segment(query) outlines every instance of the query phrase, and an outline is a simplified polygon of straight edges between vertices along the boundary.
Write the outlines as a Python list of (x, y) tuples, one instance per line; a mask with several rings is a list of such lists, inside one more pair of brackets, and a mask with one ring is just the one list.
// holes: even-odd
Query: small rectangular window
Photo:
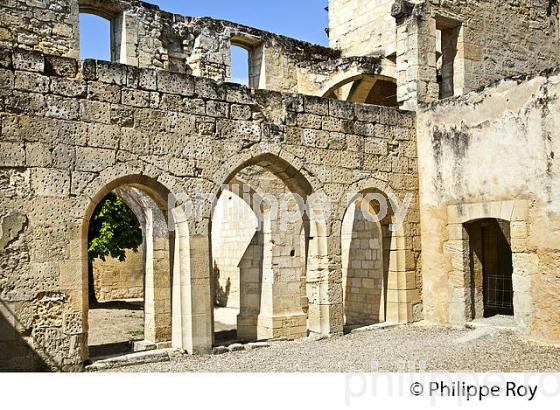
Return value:
[(436, 54), (438, 82), (439, 86), (439, 98), (445, 98), (460, 94), (460, 90), (458, 78), (461, 72), (459, 65), (458, 52), (459, 40), (461, 33), (461, 23), (445, 18), (436, 18), (437, 40), (437, 49)]
[(237, 83), (247, 86), (249, 86), (250, 70), (250, 51), (243, 47), (233, 44), (231, 46), (231, 81)]

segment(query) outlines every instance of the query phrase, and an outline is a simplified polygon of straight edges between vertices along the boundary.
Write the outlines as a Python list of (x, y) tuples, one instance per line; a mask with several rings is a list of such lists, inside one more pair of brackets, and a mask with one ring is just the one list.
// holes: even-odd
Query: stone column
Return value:
[(415, 4), (407, 0), (396, 0), (392, 7), (392, 16), (396, 19), (397, 27), (397, 99), (401, 108), (405, 110), (416, 111), (419, 102), (428, 102), (436, 100), (439, 94), (439, 87), (437, 81), (436, 52), (436, 22), (427, 12), (427, 4), (423, 2)]
[(171, 338), (171, 305), (169, 245), (169, 236), (167, 232), (158, 232), (158, 227), (154, 220), (154, 211), (148, 208), (145, 213), (145, 228), (144, 232), (145, 248), (145, 289), (144, 294), (145, 314), (145, 340), (149, 342), (156, 343), (168, 342)]
[(291, 223), (284, 225), (279, 218), (271, 218), (265, 217), (263, 225), (263, 265), (260, 313), (258, 317), (257, 339), (268, 339), (282, 337), (293, 339), (307, 336), (307, 319), (301, 304), (301, 280), (300, 276), (302, 259), (300, 242), (301, 236), (300, 231), (301, 223)]
[(342, 277), (342, 265), (340, 237), (334, 235), (326, 236), (326, 227), (312, 223), (311, 228), (307, 276), (307, 285), (309, 301), (309, 331), (314, 334), (325, 335), (343, 332), (343, 300)]
[(210, 278), (210, 246), (208, 234), (199, 233), (195, 235), (191, 234), (186, 219), (175, 215), (175, 245), (173, 283), (172, 290), (173, 294), (172, 319), (172, 346), (186, 351), (190, 354), (206, 354), (212, 351), (212, 308)]
[(263, 253), (264, 239), (262, 230), (258, 230), (255, 234), (240, 262), (239, 267), (239, 299), (240, 309), (237, 318), (237, 336), (242, 340), (249, 341), (253, 341), (258, 339), (257, 329), (258, 325), (258, 319), (261, 303), (262, 280), (263, 270)]

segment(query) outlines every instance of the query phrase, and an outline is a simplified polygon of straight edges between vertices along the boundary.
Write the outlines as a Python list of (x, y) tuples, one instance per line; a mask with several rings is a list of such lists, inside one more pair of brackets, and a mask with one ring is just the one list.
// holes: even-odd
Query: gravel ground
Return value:
[(397, 327), (335, 337), (318, 341), (308, 339), (290, 342), (275, 342), (268, 348), (209, 356), (182, 356), (169, 362), (143, 364), (112, 370), (123, 372), (366, 372), (376, 369), (393, 372), (414, 371), (486, 372), (495, 371), (505, 372), (560, 371), (560, 348), (530, 344), (511, 331), (502, 331), (467, 342), (459, 341), (469, 339), (468, 335), (475, 330), (462, 330), (416, 325)]

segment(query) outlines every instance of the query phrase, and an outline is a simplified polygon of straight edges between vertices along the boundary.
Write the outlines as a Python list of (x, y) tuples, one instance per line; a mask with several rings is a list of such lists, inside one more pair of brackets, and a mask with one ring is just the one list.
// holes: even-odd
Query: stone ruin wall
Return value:
[[(230, 22), (203, 17), (187, 17), (166, 12), (153, 5), (135, 0), (56, 0), (44, 1), (9, 0), (3, 2), (0, 17), (0, 45), (32, 49), (59, 56), (79, 58), (79, 11), (94, 13), (113, 21), (113, 42), (112, 61), (140, 67), (161, 69), (210, 78), (219, 81), (231, 80), (231, 58), (230, 49), (233, 44), (248, 49), (250, 53), (250, 85), (255, 88), (262, 88), (278, 91), (307, 93), (305, 83), (313, 83), (313, 72), (306, 63), (335, 60), (341, 56), (338, 51)], [(321, 72), (329, 76), (338, 72)]]
[[(215, 193), (232, 169), (265, 153), (296, 167), (311, 183), (314, 191), (326, 193), (336, 212), (327, 223), (329, 270), (323, 273), (326, 288), (313, 288), (310, 305), (322, 301), (322, 312), (330, 312), (327, 321), (334, 330), (341, 326), (340, 247), (338, 237), (347, 193), (376, 188), (384, 192), (394, 192), (401, 199), (409, 192), (417, 198), (415, 115), (390, 109), (246, 88), (233, 84), (221, 84), (199, 77), (90, 60), (79, 64), (76, 60), (46, 55), (36, 51), (2, 49), (0, 53), (0, 158), (2, 249), (0, 256), (0, 295), (6, 331), (2, 330), (1, 368), (32, 367), (40, 363), (59, 369), (78, 369), (87, 357), (87, 312), (83, 278), (82, 229), (87, 209), (107, 184), (121, 177), (140, 174), (158, 181), (174, 192), (192, 192), (196, 186)], [(419, 212), (415, 202), (404, 227), (402, 241), (396, 241), (391, 269), (399, 276), (419, 271), (418, 258)], [(421, 309), (421, 277), (412, 275), (414, 280), (388, 292), (389, 320), (412, 321)], [(193, 250), (202, 254), (194, 259), (201, 278), (208, 281), (208, 290), (196, 298), (196, 309), (204, 309), (210, 294), (210, 268), (199, 261), (208, 260), (208, 219), (191, 225)], [(211, 344), (211, 312), (197, 317), (197, 352)], [(320, 289), (331, 289), (328, 297), (322, 296)]]
[(560, 145), (560, 75), (556, 71), (531, 78), (521, 77), (501, 81), (477, 93), (424, 106), (418, 114), (419, 171), (421, 175), (422, 250), (425, 318), (433, 322), (457, 325), (465, 322), (465, 306), (460, 289), (461, 278), (458, 272), (463, 262), (461, 223), (482, 218), (498, 218), (510, 223), (514, 271), (513, 275), (515, 319), (520, 328), (532, 339), (556, 343), (560, 340), (560, 287), (558, 283), (560, 264), (560, 199), (560, 167), (556, 158)]
[[(78, 371), (87, 357), (87, 308), (84, 276), (83, 222), (96, 197), (120, 177), (150, 192), (158, 183), (172, 193), (193, 192), (197, 186), (214, 193), (243, 164), (280, 168), (308, 182), (313, 192), (325, 193), (336, 212), (326, 223), (326, 265), (307, 286), (310, 325), (327, 333), (340, 331), (343, 323), (343, 278), (341, 234), (347, 194), (370, 190), (416, 196), (401, 233), (383, 242), (383, 266), (388, 266), (387, 321), (409, 322), (421, 319), (424, 299), (426, 319), (440, 323), (459, 323), (462, 306), (454, 297), (465, 289), (454, 289), (458, 252), (457, 225), (470, 216), (498, 215), (511, 221), (514, 252), (517, 322), (532, 338), (558, 341), (558, 289), (554, 281), (559, 244), (550, 227), (556, 227), (557, 202), (551, 196), (557, 189), (555, 153), (557, 75), (506, 81), (470, 95), (420, 107), (418, 131), (414, 113), (293, 94), (297, 91), (316, 95), (349, 72), (395, 73), (401, 93), (410, 91), (402, 84), (427, 86), (417, 101), (425, 101), (435, 73), (435, 15), (468, 22), (463, 42), (466, 91), (503, 76), (553, 65), (557, 55), (556, 2), (430, 2), (423, 7), (403, 9), (400, 41), (396, 41), (396, 62), (378, 57), (352, 57), (339, 40), (335, 51), (222, 21), (176, 16), (139, 1), (82, 1), (82, 7), (96, 7), (121, 19), (115, 59), (128, 65), (78, 60), (78, 2), (5, 0), (0, 13), (0, 357), (0, 368), (49, 368)], [(191, 352), (207, 352), (212, 342), (210, 239), (210, 208), (202, 221), (188, 221), (192, 269), (196, 271), (192, 296), (175, 315), (186, 315), (193, 327), (180, 330), (182, 347)], [(256, 90), (221, 82), (229, 76), (229, 47), (232, 40), (252, 48), (259, 70), (252, 86), (291, 93)], [(399, 59), (416, 53), (423, 68), (412, 81), (400, 79)], [(419, 182), (416, 131), (421, 163), (422, 213), (417, 203)], [(331, 13), (356, 3), (331, 1)], [(420, 271), (420, 216), (422, 220), (424, 256)], [(493, 165), (493, 169), (480, 168), (480, 157)], [(131, 21), (139, 22), (138, 30), (128, 28)], [(525, 170), (536, 169), (534, 178)]]

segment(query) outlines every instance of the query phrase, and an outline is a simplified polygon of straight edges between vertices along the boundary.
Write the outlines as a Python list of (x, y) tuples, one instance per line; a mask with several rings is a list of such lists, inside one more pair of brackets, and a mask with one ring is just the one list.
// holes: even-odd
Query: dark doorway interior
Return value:
[(497, 315), (514, 315), (513, 300), (513, 291), (512, 276), (513, 272), (512, 255), (509, 222), (493, 219), (483, 219), (465, 225), (469, 235), (470, 258), (471, 270), (475, 289), (482, 288), (484, 317), (489, 317)]

